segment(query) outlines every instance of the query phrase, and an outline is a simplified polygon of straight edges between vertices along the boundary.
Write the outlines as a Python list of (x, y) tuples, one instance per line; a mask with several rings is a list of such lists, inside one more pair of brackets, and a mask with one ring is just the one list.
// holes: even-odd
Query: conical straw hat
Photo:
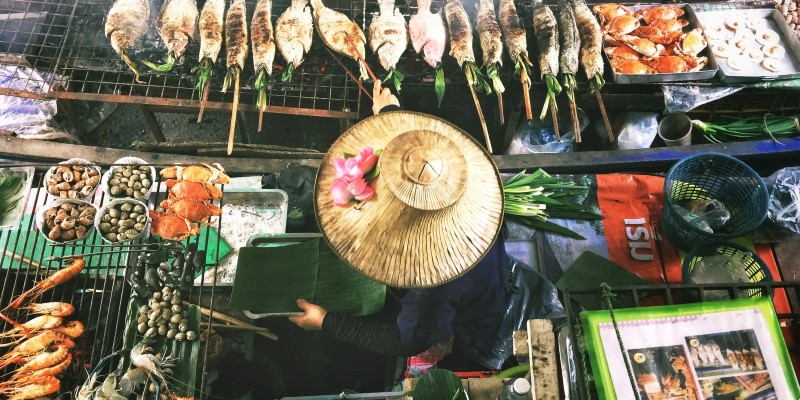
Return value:
[[(500, 176), (489, 154), (473, 139), (460, 129), (441, 119), (425, 114), (409, 112), (388, 112), (371, 117), (353, 126), (334, 143), (323, 159), (316, 178), (315, 197), (315, 210), (322, 233), (338, 256), (369, 278), (394, 287), (418, 288), (438, 286), (462, 275), (479, 262), (497, 238), (503, 216), (503, 197)], [(347, 207), (334, 206), (331, 185), (336, 176), (333, 161), (345, 153), (356, 154), (367, 146), (383, 150), (379, 160), (380, 174), (370, 184), (376, 192), (374, 199)]]

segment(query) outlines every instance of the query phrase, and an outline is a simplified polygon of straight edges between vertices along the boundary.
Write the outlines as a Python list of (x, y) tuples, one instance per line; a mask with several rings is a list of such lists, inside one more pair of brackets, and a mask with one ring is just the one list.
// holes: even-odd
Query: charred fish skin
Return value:
[(226, 16), (225, 27), (226, 34), (225, 37), (226, 42), (227, 64), (228, 67), (237, 67), (241, 70), (243, 70), (248, 51), (248, 34), (246, 18), (246, 5), (244, 0), (233, 0)]
[(574, 75), (578, 73), (579, 65), (580, 41), (573, 8), (566, 1), (562, 1), (560, 5), (559, 18), (559, 26), (561, 42), (560, 61), (560, 70), (562, 74), (570, 74)]
[(150, 16), (150, 9), (148, 0), (117, 0), (112, 6), (108, 13), (105, 25), (105, 34), (110, 40), (112, 48), (119, 54), (124, 57), (126, 52), (129, 52), (141, 38), (147, 30)]
[(310, 8), (307, 4), (309, 0), (293, 0), (291, 6), (277, 19), (275, 30), (275, 39), (277, 47), (284, 59), (295, 67), (300, 65), (304, 61), (304, 56), (311, 48), (313, 37), (313, 20)]
[(557, 76), (559, 71), (559, 56), (560, 50), (557, 25), (555, 17), (550, 8), (545, 5), (542, 0), (534, 0), (533, 5), (533, 24), (539, 52), (539, 62), (542, 78), (546, 75)]
[(501, 30), (495, 15), (494, 0), (480, 0), (478, 7), (477, 20), (477, 28), (479, 35), (479, 41), (481, 46), (483, 58), (483, 65), (488, 68), (497, 64), (502, 65), (502, 57), (503, 47)]
[(445, 13), (448, 24), (448, 28), (450, 39), (450, 55), (455, 58), (459, 66), (463, 68), (466, 63), (475, 63), (475, 58), (473, 44), (472, 26), (469, 17), (460, 0), (448, 0), (445, 9)]
[(388, 71), (392, 68), (394, 68), (408, 45), (408, 36), (405, 18), (395, 6), (394, 0), (379, 0), (379, 12), (373, 19), (369, 27), (369, 44), (371, 49), (378, 57), (380, 63), (383, 68)]
[(501, 0), (499, 7), (499, 19), (505, 41), (507, 52), (512, 60), (516, 60), (521, 55), (528, 56), (526, 34), (526, 32), (517, 12), (514, 0)]
[(599, 24), (586, 4), (583, 0), (574, 0), (575, 19), (580, 39), (580, 63), (583, 67), (587, 77), (590, 80), (598, 76), (603, 76), (604, 68), (602, 54), (602, 32)]
[(160, 10), (157, 19), (157, 25), (160, 36), (164, 41), (167, 47), (168, 52), (174, 55), (175, 59), (180, 59), (184, 54), (190, 40), (194, 40), (197, 28), (197, 23), (199, 14), (195, 0), (166, 0)]
[(442, 18), (441, 11), (435, 14), (430, 11), (431, 0), (417, 0), (418, 11), (409, 19), (408, 30), (410, 39), (415, 52), (418, 53), (423, 52), (423, 56), (425, 60), (430, 66), (435, 68), (441, 61), (446, 46), (447, 38), (447, 31)]
[(271, 8), (272, 4), (271, 0), (259, 0), (256, 5), (253, 18), (251, 24), (251, 40), (252, 44), (253, 60), (255, 71), (259, 71), (263, 67), (268, 75), (272, 75), (272, 71), (276, 48), (275, 44), (273, 28), (271, 20)]
[[(322, 0), (311, 0), (316, 27), (320, 36), (328, 47), (341, 54), (348, 56), (354, 60), (359, 61), (359, 53), (362, 57), (365, 52), (366, 37), (360, 27), (348, 17), (342, 13), (327, 7), (323, 4)], [(358, 53), (354, 52), (353, 45)]]
[(198, 62), (206, 58), (212, 61), (212, 65), (216, 61), (222, 46), (224, 17), (225, 0), (207, 0), (200, 14), (199, 24), (200, 30), (200, 50)]

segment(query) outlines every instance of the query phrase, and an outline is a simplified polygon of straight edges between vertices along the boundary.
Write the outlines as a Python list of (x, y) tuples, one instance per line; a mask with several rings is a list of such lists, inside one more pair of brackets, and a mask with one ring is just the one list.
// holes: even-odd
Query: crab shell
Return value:
[(623, 5), (612, 3), (606, 3), (595, 5), (592, 9), (593, 12), (598, 15), (601, 24), (605, 24), (606, 22), (610, 21), (618, 16), (627, 15), (633, 16), (633, 12), (625, 6)]
[(222, 214), (222, 209), (215, 205), (202, 201), (186, 198), (176, 200), (168, 199), (161, 202), (160, 207), (178, 216), (186, 219), (192, 222), (203, 222), (207, 220), (212, 216), (218, 216)]
[(613, 35), (621, 35), (628, 34), (632, 32), (641, 26), (639, 19), (632, 16), (627, 15), (623, 15), (613, 18), (605, 27), (607, 32)]
[(654, 58), (659, 56), (664, 49), (664, 46), (660, 44), (656, 44), (649, 40), (630, 35), (624, 35), (620, 37), (621, 41), (626, 44), (646, 58)]
[(617, 73), (624, 74), (649, 74), (653, 72), (651, 68), (639, 61), (632, 60), (628, 60), (617, 58), (612, 58), (610, 61), (611, 65)]
[(695, 56), (708, 46), (705, 38), (704, 38), (700, 29), (695, 29), (682, 35), (676, 46), (676, 51), (681, 54), (689, 56)]
[(621, 46), (610, 47), (606, 47), (605, 50), (607, 54), (610, 58), (618, 58), (628, 60), (637, 61), (641, 58), (640, 54), (628, 46), (626, 45), (619, 45)]
[(683, 28), (690, 23), (686, 20), (664, 19), (662, 20), (658, 20), (649, 25), (650, 26), (657, 28), (663, 32), (664, 34), (668, 34), (677, 32), (681, 32)]
[(151, 228), (151, 233), (164, 239), (182, 241), (189, 237), (200, 233), (200, 229), (189, 221), (184, 218), (171, 214), (157, 212), (150, 209), (149, 214), (152, 219)]
[(635, 16), (644, 20), (649, 25), (659, 20), (676, 19), (685, 13), (683, 9), (672, 6), (658, 6), (653, 8), (644, 9), (636, 13)]

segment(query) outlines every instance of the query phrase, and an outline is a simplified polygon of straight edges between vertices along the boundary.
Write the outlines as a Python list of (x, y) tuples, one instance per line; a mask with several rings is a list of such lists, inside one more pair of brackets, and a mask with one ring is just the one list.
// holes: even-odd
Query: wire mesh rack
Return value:
[[(687, 284), (619, 286), (610, 289), (618, 300), (632, 305), (636, 308), (657, 304), (670, 305), (703, 302), (722, 298), (721, 295), (733, 299), (745, 297), (750, 289), (757, 289), (773, 295), (783, 291), (788, 301), (788, 312), (778, 312), (777, 316), (786, 338), (788, 350), (793, 359), (795, 371), (800, 370), (800, 293), (800, 281), (785, 281), (733, 284), (705, 284), (701, 285)], [(607, 310), (602, 288), (581, 290), (569, 290), (564, 292), (564, 305), (567, 321), (565, 328), (569, 337), (568, 343), (570, 347), (567, 351), (573, 358), (567, 371), (576, 379), (565, 384), (565, 389), (569, 398), (585, 400), (598, 398), (595, 388), (591, 367), (582, 340), (582, 328), (579, 316), (582, 307), (576, 302), (579, 297), (584, 304), (591, 301), (594, 309)]]
[[(0, 82), (20, 75), (19, 66), (57, 73), (42, 77), (33, 72), (23, 80), (28, 84), (17, 83), (12, 90), (0, 88), (0, 94), (13, 94), (31, 97), (49, 97), (98, 101), (135, 103), (169, 107), (199, 107), (199, 93), (195, 88), (195, 77), (191, 72), (199, 52), (199, 41), (194, 41), (189, 45), (184, 62), (169, 73), (152, 72), (140, 65), (142, 83), (135, 82), (133, 75), (113, 50), (104, 34), (105, 17), (114, 0), (59, 0), (43, 2), (16, 0), (2, 0), (0, 4), (0, 19), (3, 23), (3, 33), (0, 37), (0, 53), (8, 54), (0, 59), (7, 67), (0, 71)], [(275, 71), (268, 83), (269, 112), (342, 118), (355, 118), (358, 114), (360, 90), (329, 53), (315, 31), (314, 43), (305, 61), (295, 72), (292, 81), (282, 82), (280, 78), (280, 56), (276, 57)], [(166, 47), (154, 27), (157, 12), (163, 1), (152, 3), (150, 27), (131, 54), (135, 60), (147, 60), (159, 63), (166, 55)], [(230, 109), (233, 96), (232, 92), (222, 93), (221, 88), (225, 70), (224, 48), (214, 67), (206, 109)], [(241, 110), (255, 111), (254, 71), (249, 56), (242, 77)], [(329, 0), (326, 5), (352, 16), (358, 14), (363, 3), (346, 0)], [(273, 23), (290, 4), (291, 0), (275, 0), (273, 4)], [(252, 19), (255, 0), (247, 0), (248, 22)], [(342, 60), (353, 71), (357, 66), (352, 60)]]
[[(124, 343), (123, 332), (132, 332), (126, 317), (132, 292), (129, 277), (133, 273), (141, 278), (144, 271), (136, 267), (137, 255), (129, 248), (146, 243), (156, 243), (155, 239), (145, 234), (143, 238), (129, 243), (109, 246), (104, 244), (96, 228), (85, 239), (66, 245), (49, 244), (38, 227), (34, 217), (39, 210), (49, 206), (57, 197), (48, 194), (43, 187), (45, 172), (51, 165), (33, 165), (37, 171), (27, 198), (23, 218), (17, 227), (0, 231), (0, 279), (2, 283), (0, 290), (0, 304), (7, 305), (17, 296), (39, 281), (61, 269), (67, 262), (48, 261), (50, 257), (84, 255), (85, 267), (77, 276), (44, 293), (36, 302), (67, 302), (75, 306), (75, 313), (65, 319), (81, 321), (85, 328), (84, 334), (75, 340), (73, 360), (68, 371), (61, 378), (61, 394), (66, 395), (85, 381), (88, 373), (105, 357), (130, 346)], [(220, 232), (221, 218), (202, 228), (200, 234), (187, 240), (185, 244), (195, 243), (199, 249), (214, 255), (213, 263), (206, 264), (203, 274), (213, 272), (215, 277), (218, 266), (219, 242), (211, 240), (213, 230)], [(200, 322), (210, 324), (214, 311), (215, 282), (209, 285), (198, 278), (183, 299), (208, 308)], [(186, 366), (198, 372), (197, 384), (202, 388), (205, 383), (207, 349), (201, 346), (197, 365)], [(150, 210), (167, 197), (166, 187), (158, 179), (154, 184), (156, 188), (147, 202)], [(99, 188), (92, 198), (83, 199), (99, 208), (113, 199)], [(16, 310), (13, 315), (19, 321), (27, 321), (35, 315)], [(2, 333), (13, 328), (8, 322), (2, 321)], [(9, 367), (2, 371), (4, 377), (8, 377), (14, 367)], [(107, 252), (111, 254), (89, 256), (97, 252)], [(223, 199), (214, 202), (221, 207)], [(12, 347), (4, 347), (1, 351), (6, 352)], [(112, 166), (102, 166), (104, 170)]]

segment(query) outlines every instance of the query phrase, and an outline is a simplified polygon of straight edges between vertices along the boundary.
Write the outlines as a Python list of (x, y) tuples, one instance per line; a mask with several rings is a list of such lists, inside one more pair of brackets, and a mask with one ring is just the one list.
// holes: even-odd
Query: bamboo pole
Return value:
[[(580, 125), (579, 118), (577, 112), (577, 108), (574, 96), (574, 91), (569, 98), (570, 108), (573, 125), (573, 130), (575, 138), (576, 143), (581, 143), (581, 138)], [(571, 91), (573, 89), (567, 89)]]
[(533, 116), (532, 113), (530, 95), (529, 91), (530, 89), (528, 81), (527, 73), (523, 67), (520, 72), (520, 79), (522, 87), (524, 102), (525, 111), (527, 120), (532, 120)]
[(491, 154), (492, 152), (492, 148), (487, 126), (477, 94), (473, 86), (468, 83), (469, 88), (475, 105), (477, 110), (486, 143), (486, 147), (487, 151)]
[(555, 103), (555, 99), (550, 102), (550, 107), (551, 115), (553, 122), (554, 129), (557, 141), (561, 141), (558, 120), (558, 116)]
[(503, 93), (501, 92), (497, 92), (498, 105), (499, 109), (500, 117), (500, 124), (501, 126), (505, 125), (504, 115), (503, 98)]
[(612, 129), (600, 92), (599, 88), (595, 88), (595, 93), (604, 122), (610, 142), (613, 143), (615, 142), (615, 136)]
[(241, 71), (237, 70), (235, 79), (234, 94), (229, 134), (227, 146), (227, 155), (231, 155), (233, 150), (233, 145), (235, 133), (235, 128), (238, 108), (240, 87), (240, 81)]
[(206, 83), (204, 87), (201, 99), (199, 112), (198, 116), (197, 123), (201, 122), (203, 117), (204, 111), (208, 96), (210, 87), (210, 82), (206, 80)]

